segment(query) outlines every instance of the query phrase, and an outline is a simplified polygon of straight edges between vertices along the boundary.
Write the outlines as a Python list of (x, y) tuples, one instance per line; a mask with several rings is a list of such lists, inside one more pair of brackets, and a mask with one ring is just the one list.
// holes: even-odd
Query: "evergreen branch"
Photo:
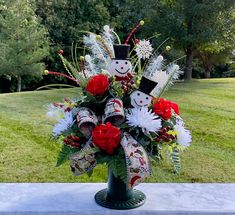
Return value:
[(172, 150), (172, 152), (170, 154), (171, 160), (174, 167), (174, 171), (175, 170), (177, 174), (179, 174), (181, 169), (180, 156), (179, 149), (176, 147), (175, 146)]

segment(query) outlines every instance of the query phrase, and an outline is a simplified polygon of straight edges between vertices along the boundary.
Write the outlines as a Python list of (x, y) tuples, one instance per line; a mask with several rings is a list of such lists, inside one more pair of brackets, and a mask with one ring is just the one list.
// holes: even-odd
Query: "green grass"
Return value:
[[(187, 83), (177, 83), (163, 96), (180, 104), (181, 114), (185, 121), (188, 129), (192, 130), (193, 142), (191, 146), (182, 155), (182, 171), (180, 175), (174, 175), (171, 164), (167, 158), (155, 168), (155, 175), (148, 181), (155, 182), (235, 182), (235, 79), (212, 79), (210, 80), (200, 80)], [(106, 166), (99, 166), (95, 169), (93, 177), (89, 178), (85, 175), (78, 177), (74, 177), (70, 171), (69, 165), (64, 165), (56, 169), (55, 164), (59, 146), (49, 138), (52, 129), (52, 125), (45, 116), (46, 111), (43, 106), (54, 101), (59, 101), (64, 97), (75, 98), (78, 94), (75, 89), (59, 90), (5, 94), (0, 94), (0, 182), (101, 182), (106, 181)]]

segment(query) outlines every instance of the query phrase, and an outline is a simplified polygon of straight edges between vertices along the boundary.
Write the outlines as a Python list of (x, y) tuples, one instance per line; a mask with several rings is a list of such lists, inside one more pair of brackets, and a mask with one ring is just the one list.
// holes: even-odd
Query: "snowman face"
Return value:
[(134, 91), (130, 96), (131, 100), (131, 105), (136, 108), (147, 107), (150, 105), (152, 98), (152, 96), (146, 94), (138, 90)]
[(127, 76), (128, 73), (131, 73), (132, 67), (131, 62), (128, 60), (120, 60), (112, 59), (110, 66), (110, 72), (111, 74), (119, 77), (123, 77)]

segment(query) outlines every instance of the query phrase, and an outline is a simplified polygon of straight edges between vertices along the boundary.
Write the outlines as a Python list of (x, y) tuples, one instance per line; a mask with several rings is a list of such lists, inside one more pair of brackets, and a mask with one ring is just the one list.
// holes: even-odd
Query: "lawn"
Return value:
[[(182, 171), (180, 175), (173, 174), (171, 163), (166, 159), (156, 167), (154, 176), (148, 181), (153, 182), (235, 182), (235, 78), (233, 79), (222, 79), (200, 80), (187, 83), (177, 83), (163, 96), (180, 104), (180, 110), (185, 121), (188, 129), (192, 130), (193, 142), (191, 146), (182, 155)], [(44, 105), (54, 101), (59, 101), (64, 97), (68, 97), (73, 98), (79, 96), (76, 89), (60, 89), (62, 90), (40, 91), (6, 94), (0, 94), (0, 182), (101, 182), (106, 181), (106, 166), (99, 166), (95, 169), (93, 177), (90, 178), (86, 175), (78, 177), (73, 176), (68, 165), (64, 165), (60, 167), (55, 167), (56, 159), (59, 148), (58, 144), (49, 138), (52, 128), (52, 122), (48, 121), (45, 115), (46, 111)]]

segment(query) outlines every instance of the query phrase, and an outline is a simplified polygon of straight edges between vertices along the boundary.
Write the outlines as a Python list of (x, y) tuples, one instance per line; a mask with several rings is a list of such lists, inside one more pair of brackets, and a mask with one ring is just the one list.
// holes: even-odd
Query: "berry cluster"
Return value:
[(124, 93), (128, 93), (133, 87), (134, 83), (134, 80), (131, 78), (133, 78), (132, 74), (128, 73), (126, 79), (127, 80), (122, 80), (121, 83), (121, 87), (124, 92)]
[(78, 136), (74, 136), (70, 134), (71, 135), (66, 136), (68, 137), (63, 139), (65, 140), (63, 140), (65, 144), (66, 144), (72, 147), (80, 147), (81, 144), (78, 142), (80, 138)]
[(54, 103), (52, 104), (56, 107), (60, 107), (58, 108), (64, 109), (65, 112), (70, 112), (71, 110), (71, 108), (70, 107), (66, 107), (65, 105), (58, 103)]
[(156, 143), (157, 142), (162, 142), (160, 141), (166, 142), (170, 142), (170, 141), (175, 139), (176, 137), (173, 135), (168, 133), (168, 132), (171, 128), (172, 127), (168, 126), (164, 128), (163, 128), (158, 131), (158, 137), (155, 138)]

